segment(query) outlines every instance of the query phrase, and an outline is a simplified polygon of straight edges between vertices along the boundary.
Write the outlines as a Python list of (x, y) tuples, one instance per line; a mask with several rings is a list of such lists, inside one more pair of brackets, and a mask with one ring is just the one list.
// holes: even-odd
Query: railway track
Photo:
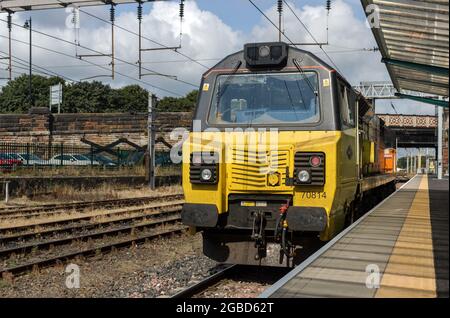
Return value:
[[(77, 228), (93, 225), (95, 221), (95, 224), (116, 223), (148, 217), (153, 215), (153, 212), (157, 212), (162, 209), (181, 208), (183, 201), (180, 200), (168, 203), (163, 203), (155, 204), (150, 206), (134, 208), (129, 208), (121, 210), (117, 210), (91, 214), (87, 215), (67, 216), (66, 218), (55, 220), (42, 220), (23, 225), (4, 225), (0, 226), (0, 243), (4, 239), (8, 240), (8, 233), (22, 233), (22, 237), (28, 233), (39, 234), (46, 229), (49, 230), (58, 231), (58, 228), (65, 226), (69, 228)], [(103, 221), (99, 220), (94, 220), (97, 218), (110, 219)]]
[(29, 217), (46, 214), (49, 215), (58, 213), (62, 211), (68, 211), (68, 210), (76, 212), (82, 211), (90, 208), (94, 209), (99, 207), (106, 208), (121, 207), (133, 205), (146, 204), (161, 201), (181, 200), (184, 196), (181, 194), (171, 194), (162, 196), (142, 197), (118, 199), (113, 199), (96, 201), (80, 202), (61, 204), (48, 204), (31, 207), (16, 207), (0, 208), (0, 218), (23, 217)]
[(230, 265), (221, 270), (216, 273), (193, 285), (188, 287), (172, 296), (172, 298), (192, 298), (195, 296), (200, 294), (212, 286), (216, 285), (216, 284), (225, 279), (238, 270), (239, 265)]
[[(284, 268), (268, 267), (264, 267), (244, 265), (225, 265), (227, 266), (216, 273), (193, 285), (188, 287), (172, 296), (172, 298), (196, 298), (209, 297), (208, 293), (215, 294), (221, 291), (227, 291), (224, 293), (229, 293), (226, 297), (236, 297), (232, 290), (229, 286), (238, 285), (244, 282), (248, 285), (253, 286), (256, 288), (263, 286), (269, 286), (285, 275), (291, 269)], [(219, 296), (224, 297), (221, 293)]]
[[(171, 202), (154, 204), (142, 207), (121, 209), (95, 214), (70, 217), (59, 220), (45, 220), (41, 222), (0, 228), (0, 277), (21, 275), (35, 269), (61, 263), (78, 256), (88, 256), (107, 252), (122, 247), (128, 246), (156, 238), (181, 233), (187, 228), (180, 224), (180, 215), (183, 202), (178, 195), (163, 196), (163, 199), (171, 198)], [(161, 200), (161, 196), (153, 199)]]
[[(154, 216), (153, 220), (142, 222), (137, 224), (125, 225), (107, 228), (99, 228), (92, 231), (71, 235), (69, 234), (60, 238), (49, 239), (40, 240), (34, 243), (17, 244), (16, 246), (0, 249), (0, 259), (8, 257), (14, 254), (21, 254), (34, 250), (52, 247), (60, 245), (68, 244), (75, 241), (86, 241), (97, 238), (125, 233), (133, 234), (133, 231), (140, 230), (147, 228), (176, 223), (180, 221), (179, 210), (174, 210), (170, 211), (167, 211)], [(72, 229), (65, 229), (59, 232), (65, 233)], [(20, 240), (21, 236), (19, 235), (14, 237)]]
[(128, 237), (113, 243), (105, 244), (92, 247), (86, 248), (71, 252), (58, 254), (54, 256), (48, 257), (42, 259), (29, 261), (16, 266), (6, 267), (0, 269), (0, 277), (6, 277), (9, 275), (17, 276), (29, 272), (38, 268), (42, 268), (53, 265), (81, 256), (89, 256), (96, 255), (99, 253), (104, 253), (109, 252), (117, 248), (128, 247), (149, 240), (181, 233), (185, 231), (187, 227), (179, 226), (178, 228), (156, 231), (149, 234), (145, 234)]
[(11, 242), (18, 241), (25, 242), (33, 239), (37, 239), (41, 240), (53, 236), (71, 235), (75, 232), (80, 231), (87, 231), (109, 227), (115, 225), (121, 225), (133, 222), (142, 221), (163, 215), (167, 215), (179, 213), (181, 209), (181, 205), (175, 204), (173, 205), (166, 206), (163, 212), (146, 213), (138, 216), (131, 216), (114, 219), (112, 220), (98, 221), (94, 223), (74, 224), (57, 228), (42, 229), (36, 230), (34, 229), (35, 225), (28, 227), (31, 231), (23, 232), (18, 232), (14, 233), (14, 229), (6, 229), (5, 231), (13, 232), (12, 234), (4, 235), (0, 235), (0, 242), (4, 245)]

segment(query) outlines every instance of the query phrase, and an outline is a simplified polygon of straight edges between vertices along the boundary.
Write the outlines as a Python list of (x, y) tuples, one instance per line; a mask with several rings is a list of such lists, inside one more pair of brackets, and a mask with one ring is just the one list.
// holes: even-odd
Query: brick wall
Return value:
[[(115, 141), (120, 138), (125, 138), (141, 146), (147, 145), (147, 115), (142, 113), (135, 114), (117, 113), (95, 114), (50, 114), (46, 108), (32, 108), (29, 114), (6, 114), (0, 115), (0, 142), (35, 143), (63, 143), (71, 145), (82, 146), (86, 145), (79, 140), (83, 138), (104, 145)], [(156, 120), (157, 137), (162, 137), (168, 142), (173, 144), (168, 135), (174, 128), (179, 127), (190, 128), (192, 113), (158, 113)], [(162, 144), (157, 144), (160, 149)]]

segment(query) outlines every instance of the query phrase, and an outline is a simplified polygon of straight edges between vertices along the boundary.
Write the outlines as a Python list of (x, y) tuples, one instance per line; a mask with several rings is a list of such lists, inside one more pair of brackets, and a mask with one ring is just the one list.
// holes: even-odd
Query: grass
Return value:
[[(110, 168), (91, 166), (62, 166), (40, 167), (20, 167), (15, 170), (10, 172), (0, 171), (0, 177), (42, 177), (77, 176), (84, 176), (88, 177), (101, 176), (146, 176), (146, 168), (142, 165), (137, 165), (135, 166), (126, 166), (118, 168)], [(181, 175), (181, 166), (157, 166), (155, 170), (155, 175), (160, 176), (177, 175)]]
[[(88, 209), (84, 211), (68, 210), (53, 214), (48, 215), (44, 214), (25, 218), (13, 218), (9, 219), (7, 218), (0, 220), (0, 229), (6, 229), (19, 226), (40, 225), (48, 222), (68, 220), (77, 220), (78, 218), (91, 217), (91, 222), (98, 222), (133, 216), (133, 215), (142, 214), (142, 212), (137, 212), (131, 211), (137, 208), (149, 208), (157, 206), (157, 202), (148, 204), (138, 205), (131, 207), (129, 213), (127, 208), (121, 207), (122, 208), (104, 209), (100, 208)], [(167, 189), (163, 194), (176, 194), (181, 193), (175, 188), (171, 189)], [(114, 214), (118, 212), (122, 212), (118, 215)], [(158, 196), (154, 192), (153, 196)], [(127, 213), (121, 213), (125, 211)], [(130, 196), (127, 196), (128, 199)]]
[(157, 166), (155, 170), (155, 175), (158, 176), (164, 176), (181, 175), (181, 165), (177, 165), (179, 166)]
[(12, 198), (7, 206), (3, 201), (0, 201), (0, 208), (8, 206), (33, 206), (41, 204), (78, 202), (83, 201), (90, 201), (138, 197), (157, 196), (182, 193), (181, 185), (176, 185), (160, 187), (154, 190), (144, 187), (135, 188), (122, 186), (120, 187), (114, 184), (102, 183), (95, 188), (83, 189), (78, 189), (72, 186), (68, 185), (50, 187), (47, 194), (34, 196), (30, 199), (24, 196), (19, 198)]
[(11, 285), (10, 282), (9, 282), (5, 280), (0, 278), (0, 289), (4, 288), (8, 288), (12, 286)]
[[(146, 175), (145, 167), (141, 166), (127, 167), (113, 170), (105, 169), (98, 167), (70, 167), (49, 167), (40, 169), (22, 168), (10, 173), (0, 173), (0, 179), (3, 177), (45, 177), (49, 178), (48, 183), (45, 179), (45, 184), (33, 186), (26, 183), (26, 189), (18, 189), (16, 193), (23, 193), (27, 196), (13, 198), (15, 193), (10, 194), (10, 205), (27, 205), (37, 202), (49, 202), (47, 203), (60, 202), (89, 201), (119, 198), (124, 197), (122, 193), (132, 196), (136, 193), (142, 193), (142, 197), (149, 195), (147, 190), (143, 186), (140, 191), (134, 186), (130, 187), (122, 184), (117, 184), (102, 182), (92, 186), (93, 180), (89, 180), (90, 185), (85, 186), (81, 185), (76, 186), (56, 184), (52, 185), (52, 177), (69, 177), (73, 176), (84, 177), (101, 177), (105, 176), (114, 177), (142, 177)], [(155, 172), (155, 176), (172, 176), (181, 174), (181, 166), (168, 166), (164, 167), (158, 166)], [(0, 208), (6, 206), (3, 202), (3, 187), (0, 183)], [(84, 183), (82, 181), (76, 183)]]
[(127, 176), (132, 175), (145, 176), (145, 167), (141, 165), (136, 166), (134, 166), (115, 168), (108, 168), (92, 166), (62, 166), (40, 167), (18, 167), (15, 171), (7, 172), (0, 172), (0, 176), (9, 177), (43, 177), (66, 176)]
[(122, 185), (120, 187), (107, 183), (102, 183), (93, 189), (89, 188), (84, 188), (78, 189), (71, 186), (70, 185), (56, 186), (49, 190), (49, 194), (47, 195), (41, 196), (41, 199), (49, 199), (53, 202), (65, 202), (92, 201), (111, 199), (115, 199), (146, 196), (158, 196), (164, 194), (181, 193), (181, 186), (178, 185), (162, 187), (152, 190), (147, 187), (143, 187), (135, 188)]

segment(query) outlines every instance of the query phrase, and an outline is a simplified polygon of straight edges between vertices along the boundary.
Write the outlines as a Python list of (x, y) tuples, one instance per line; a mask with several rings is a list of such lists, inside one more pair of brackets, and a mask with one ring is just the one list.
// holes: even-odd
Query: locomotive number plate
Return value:
[(325, 192), (302, 192), (302, 199), (326, 199), (327, 195), (327, 193)]

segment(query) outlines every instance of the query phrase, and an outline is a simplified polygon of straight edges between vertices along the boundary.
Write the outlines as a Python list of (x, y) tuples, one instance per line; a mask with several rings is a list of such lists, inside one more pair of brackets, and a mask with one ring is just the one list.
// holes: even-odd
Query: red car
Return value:
[(15, 169), (17, 166), (21, 166), (22, 165), (22, 161), (17, 159), (12, 159), (8, 154), (0, 153), (0, 171), (5, 172), (11, 171)]

